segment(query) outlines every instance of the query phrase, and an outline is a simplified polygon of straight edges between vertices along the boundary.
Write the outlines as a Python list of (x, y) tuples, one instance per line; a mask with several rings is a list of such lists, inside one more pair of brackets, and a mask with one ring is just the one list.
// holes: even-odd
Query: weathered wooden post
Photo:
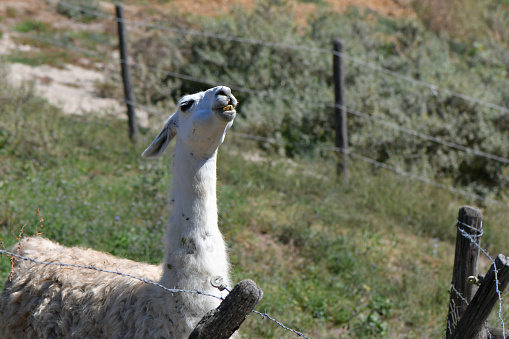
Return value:
[(348, 159), (348, 148), (347, 127), (347, 123), (345, 105), (345, 97), (344, 93), (345, 81), (344, 65), (342, 56), (343, 50), (343, 41), (339, 39), (333, 40), (333, 48), (334, 52), (333, 57), (333, 69), (335, 88), (335, 115), (336, 147), (339, 148), (342, 155), (338, 154), (338, 159), (337, 172), (338, 176), (343, 175), (345, 185), (348, 185), (349, 180)]
[(218, 308), (211, 311), (206, 315), (202, 319), (197, 325), (189, 337), (189, 339), (228, 339), (237, 330), (248, 315), (252, 312), (263, 296), (263, 291), (251, 279), (246, 279), (237, 284), (220, 305)]
[[(497, 294), (497, 288), (501, 295), (509, 283), (509, 263), (506, 257), (502, 255), (498, 255), (490, 269), (483, 279), (481, 284), (477, 292), (459, 321), (453, 333), (450, 337), (452, 339), (470, 339), (487, 338), (486, 322), (491, 312), (498, 301), (500, 296)], [(505, 338), (502, 332), (499, 338)], [(493, 338), (493, 335), (489, 337)]]
[[(478, 277), (478, 264), (480, 240), (482, 233), (482, 212), (478, 209), (468, 206), (464, 206), (460, 208), (458, 217), (455, 255), (451, 291), (450, 295), (449, 310), (447, 322), (446, 339), (450, 339), (458, 323), (477, 290), (477, 285), (467, 283), (467, 278), (471, 276)], [(471, 239), (464, 236), (462, 231), (469, 235)]]
[(134, 105), (135, 105), (134, 97), (132, 89), (129, 65), (128, 60), (128, 48), (127, 39), (124, 22), (124, 16), (123, 7), (120, 3), (115, 5), (116, 11), (116, 16), (119, 40), (120, 59), (122, 76), (124, 88), (126, 107), (127, 105), (127, 111), (129, 130), (129, 136), (132, 142), (135, 142), (138, 134), (138, 129)]

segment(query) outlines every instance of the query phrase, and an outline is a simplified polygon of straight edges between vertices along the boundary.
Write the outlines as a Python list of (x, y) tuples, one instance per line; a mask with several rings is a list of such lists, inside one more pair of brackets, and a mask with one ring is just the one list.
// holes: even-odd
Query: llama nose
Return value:
[(227, 97), (231, 96), (231, 90), (230, 88), (225, 86), (221, 86), (220, 88), (219, 86), (217, 93), (216, 91), (216, 95), (220, 95), (227, 96)]
[(225, 96), (227, 99), (227, 105), (232, 105), (235, 107), (237, 104), (238, 103), (236, 98), (233, 95), (230, 88), (225, 86), (221, 86), (216, 93), (216, 96)]

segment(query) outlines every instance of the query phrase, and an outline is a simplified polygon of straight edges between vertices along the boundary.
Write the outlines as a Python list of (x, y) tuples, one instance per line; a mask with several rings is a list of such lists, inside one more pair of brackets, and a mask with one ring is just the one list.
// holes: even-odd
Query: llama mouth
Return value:
[(218, 108), (215, 110), (217, 115), (222, 119), (229, 122), (230, 121), (231, 121), (235, 118), (236, 114), (235, 106), (234, 106), (230, 104), (223, 107)]

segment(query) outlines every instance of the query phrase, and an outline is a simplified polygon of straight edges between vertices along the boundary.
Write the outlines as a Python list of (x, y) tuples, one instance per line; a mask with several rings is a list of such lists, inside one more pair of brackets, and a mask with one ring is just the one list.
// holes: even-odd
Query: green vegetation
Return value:
[(16, 30), (24, 33), (36, 31), (37, 32), (46, 32), (50, 30), (50, 26), (40, 21), (35, 21), (30, 19), (28, 20), (23, 22), (16, 25), (14, 28)]
[(6, 61), (20, 63), (32, 66), (48, 65), (56, 67), (61, 67), (67, 63), (76, 62), (79, 56), (64, 50), (52, 48), (42, 51), (13, 51), (6, 57)]
[[(406, 180), (383, 170), (374, 174), (361, 163), (353, 163), (350, 188), (338, 187), (333, 174), (334, 162), (330, 158), (308, 157), (289, 162), (268, 154), (260, 161), (247, 160), (257, 147), (250, 142), (229, 135), (220, 153), (218, 166), (220, 226), (230, 246), (235, 281), (252, 278), (264, 289), (264, 299), (258, 308), (313, 337), (327, 338), (348, 337), (393, 337), (398, 333), (435, 337), (443, 331), (452, 263), (457, 209), (467, 202), (441, 189)], [(44, 218), (43, 235), (65, 245), (90, 247), (139, 261), (158, 263), (162, 257), (161, 236), (164, 232), (166, 193), (169, 180), (170, 152), (159, 161), (144, 161), (138, 156), (156, 133), (143, 130), (139, 146), (130, 149), (124, 121), (93, 116), (67, 116), (34, 95), (30, 87), (14, 88), (0, 80), (1, 119), (0, 124), (0, 235), (8, 248), (14, 244), (22, 226), (26, 237), (41, 229), (37, 209)], [(505, 223), (509, 216), (506, 209), (487, 205), (485, 209), (486, 245), (493, 253), (504, 252), (509, 231)], [(243, 327), (243, 337), (278, 337), (287, 334), (273, 323), (254, 314)], [(9, 275), (10, 263), (5, 256), (1, 262), (1, 281)]]
[(99, 1), (95, 0), (66, 0), (65, 2), (59, 1), (56, 8), (59, 13), (71, 18), (77, 19), (83, 22), (90, 22), (98, 18), (92, 12), (100, 12), (100, 8)]
[[(509, 114), (461, 99), (442, 88), (469, 95), (505, 107), (509, 106), (508, 97), (503, 95), (508, 85), (509, 51), (503, 43), (481, 36), (476, 39), (461, 40), (446, 33), (436, 34), (414, 19), (390, 19), (354, 9), (342, 14), (331, 14), (326, 6), (319, 6), (319, 12), (309, 18), (307, 26), (303, 27), (295, 22), (290, 6), (265, 0), (251, 11), (235, 8), (232, 15), (218, 18), (188, 17), (165, 17), (162, 22), (178, 23), (183, 29), (197, 29), (209, 35), (228, 35), (289, 45), (300, 45), (326, 52), (276, 47), (269, 47), (191, 34), (185, 35), (153, 30), (132, 45), (137, 62), (212, 82), (248, 88), (269, 94), (238, 93), (243, 109), (237, 127), (256, 135), (269, 136), (288, 143), (284, 150), (291, 157), (303, 150), (290, 145), (294, 143), (313, 145), (309, 149), (333, 141), (333, 110), (325, 105), (333, 103), (332, 57), (329, 52), (334, 38), (342, 38), (345, 43), (345, 52), (348, 56), (368, 61), (418, 81), (430, 82), (440, 87), (434, 91), (369, 68), (354, 60), (346, 59), (346, 104), (350, 108), (377, 118), (448, 141), (504, 157), (509, 157), (509, 135), (505, 132), (509, 127)], [(466, 186), (478, 194), (497, 194), (504, 200), (509, 186), (509, 173), (507, 165), (433, 143), (349, 114), (348, 129), (352, 149), (382, 162), (401, 167), (422, 175), (438, 178), (450, 178), (453, 184)], [(184, 92), (193, 92), (207, 86), (137, 67), (135, 77), (140, 79), (137, 96), (147, 104), (172, 103)]]
[(14, 37), (13, 39), (17, 44), (29, 45), (33, 48), (28, 51), (14, 50), (7, 55), (8, 62), (16, 62), (26, 64), (31, 66), (48, 65), (57, 67), (61, 67), (67, 64), (79, 64), (83, 59), (83, 54), (78, 51), (83, 50), (92, 53), (86, 57), (94, 61), (101, 58), (93, 55), (93, 53), (100, 55), (110, 50), (114, 43), (112, 34), (88, 31), (77, 31), (62, 29), (55, 29), (48, 25), (39, 21), (28, 20), (13, 27), (20, 32), (30, 34)]

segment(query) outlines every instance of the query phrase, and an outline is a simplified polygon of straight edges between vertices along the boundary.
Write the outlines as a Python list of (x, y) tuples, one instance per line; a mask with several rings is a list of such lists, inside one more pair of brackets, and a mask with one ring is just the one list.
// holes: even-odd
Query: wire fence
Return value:
[(461, 93), (450, 90), (431, 83), (414, 79), (408, 76), (352, 56), (332, 50), (320, 48), (316, 48), (300, 45), (293, 45), (254, 39), (212, 33), (180, 28), (134, 20), (120, 19), (114, 16), (97, 11), (60, 0), (50, 0), (49, 2), (82, 11), (94, 16), (106, 19), (123, 22), (128, 25), (156, 29), (183, 35), (191, 35), (222, 40), (261, 46), (272, 48), (280, 48), (306, 51), (323, 54), (337, 55), (365, 67), (408, 82), (414, 85), (425, 87), (429, 89), (434, 93), (442, 91), (454, 97), (476, 104), (497, 110), (504, 113), (509, 113), (509, 108), (489, 102)]
[[(312, 105), (317, 107), (338, 108), (344, 109), (348, 113), (360, 118), (400, 131), (412, 136), (484, 158), (506, 164), (509, 164), (509, 159), (481, 151), (455, 143), (450, 142), (424, 133), (404, 127), (392, 122), (382, 119), (373, 117), (367, 114), (357, 111), (345, 106), (329, 103), (306, 100), (295, 102), (295, 98), (288, 96), (275, 95), (267, 91), (262, 91), (239, 86), (230, 86), (233, 90), (253, 95), (262, 96), (269, 99), (287, 100), (300, 105)], [(445, 189), (458, 194), (491, 204), (507, 206), (506, 202), (497, 199), (489, 198), (458, 188), (440, 183), (433, 179), (412, 173), (398, 167), (387, 164), (349, 150), (345, 152), (342, 148), (326, 145), (317, 148), (322, 150), (333, 151), (344, 153), (353, 158), (390, 171), (402, 176), (441, 188)], [(64, 44), (54, 39), (50, 39), (27, 33), (14, 31), (9, 29), (14, 34), (19, 34), (22, 36), (38, 40), (59, 47), (67, 49), (74, 52), (102, 58), (112, 64), (124, 63), (133, 68), (143, 68), (150, 71), (159, 73), (179, 79), (215, 86), (217, 82), (173, 72), (160, 68), (119, 59), (99, 53), (78, 48), (68, 44)], [(244, 137), (248, 139), (261, 141), (269, 143), (303, 148), (315, 147), (317, 146), (287, 142), (283, 142), (262, 136), (249, 135), (244, 133), (236, 133), (240, 137)], [(123, 103), (127, 103), (139, 108), (160, 115), (164, 113), (159, 110), (154, 109), (146, 105), (142, 105), (132, 101), (118, 98), (111, 98)]]
[[(368, 114), (360, 112), (343, 105), (315, 102), (308, 100), (300, 100), (298, 104), (308, 104), (323, 107), (344, 109), (348, 113), (357, 117), (374, 122), (419, 138), (424, 140), (433, 142), (445, 146), (488, 159), (497, 161), (505, 164), (509, 164), (509, 159), (507, 158), (495, 155), (441, 139), (397, 124), (380, 118), (376, 118)], [(124, 60), (111, 58), (111, 62), (123, 63), (133, 68), (144, 68), (150, 71), (180, 79), (215, 86), (217, 82), (178, 73), (163, 69), (158, 67), (131, 62)], [(106, 55), (86, 50), (62, 43), (56, 40), (36, 36), (28, 33), (18, 32), (11, 30), (13, 33), (41, 41), (79, 53), (104, 58)], [(268, 91), (262, 91), (239, 86), (230, 86), (233, 90), (254, 95), (262, 96), (274, 100), (283, 100), (295, 102), (295, 97), (276, 95)], [(129, 103), (134, 104), (134, 102), (129, 101)]]
[[(49, 2), (84, 12), (100, 18), (113, 20), (113, 21), (147, 28), (158, 29), (180, 34), (193, 35), (210, 38), (251, 44), (274, 48), (283, 48), (297, 50), (304, 50), (317, 53), (338, 55), (367, 67), (392, 75), (399, 79), (429, 88), (435, 91), (440, 90), (467, 101), (505, 112), (509, 112), (508, 108), (488, 102), (446, 89), (430, 83), (413, 79), (407, 76), (351, 56), (331, 50), (325, 49), (310, 48), (305, 46), (281, 44), (261, 40), (249, 39), (209, 33), (136, 21), (123, 19), (81, 6), (62, 1), (50, 0)], [(375, 118), (368, 114), (357, 111), (349, 107), (345, 106), (301, 100), (300, 104), (304, 103), (332, 108), (337, 107), (345, 110), (350, 114), (365, 119), (428, 141), (434, 142), (452, 148), (506, 164), (509, 164), (509, 159), (478, 150), (462, 145), (437, 138), (380, 118)], [(142, 65), (124, 60), (114, 59), (110, 57), (110, 61), (120, 62), (134, 68), (139, 68), (143, 67), (150, 71), (185, 80), (214, 86), (217, 82), (191, 76), (174, 72), (150, 65)], [(56, 40), (42, 37), (27, 33), (13, 31), (14, 33), (35, 39), (82, 54), (106, 58), (106, 55), (90, 51), (60, 42)], [(275, 95), (269, 92), (246, 88), (241, 86), (229, 86), (234, 90), (245, 93), (267, 97), (273, 99), (281, 99), (296, 102), (294, 97)]]

